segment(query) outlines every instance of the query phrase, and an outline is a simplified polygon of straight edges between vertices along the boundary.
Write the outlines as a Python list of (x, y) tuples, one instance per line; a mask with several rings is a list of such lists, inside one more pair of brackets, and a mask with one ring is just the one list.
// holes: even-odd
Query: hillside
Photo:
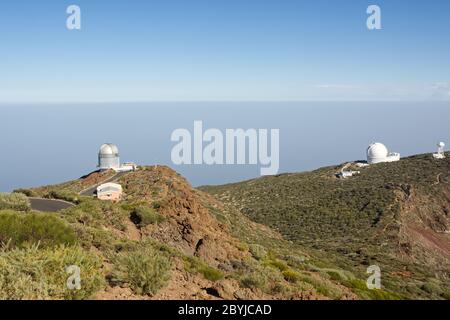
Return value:
[(379, 265), (382, 273), (382, 284), (384, 289), (405, 298), (415, 298), (450, 299), (450, 159), (435, 161), (429, 153), (404, 159), (399, 162), (373, 165), (359, 169), (362, 174), (341, 180), (334, 175), (342, 166), (329, 167), (310, 172), (280, 175), (221, 186), (208, 186), (199, 188), (213, 195), (220, 201), (238, 210), (252, 220), (277, 230), (286, 239), (309, 250), (318, 256), (343, 269), (363, 277), (368, 265)]
[[(355, 290), (335, 278), (340, 274), (354, 284), (365, 283), (349, 272), (336, 268), (288, 241), (267, 227), (253, 222), (238, 211), (225, 205), (206, 193), (192, 188), (186, 180), (170, 168), (163, 166), (150, 166), (119, 176), (118, 180), (124, 188), (125, 198), (118, 203), (105, 202), (84, 194), (84, 190), (113, 177), (113, 172), (93, 173), (79, 179), (61, 184), (32, 189), (22, 189), (11, 195), (1, 194), (0, 202), (0, 299), (347, 299), (396, 297), (385, 291), (373, 292), (366, 289)], [(73, 203), (73, 206), (55, 213), (44, 213), (31, 210), (24, 195), (49, 199), (60, 199)], [(70, 266), (80, 267), (81, 290), (69, 290), (66, 285), (70, 272), (65, 269)]]

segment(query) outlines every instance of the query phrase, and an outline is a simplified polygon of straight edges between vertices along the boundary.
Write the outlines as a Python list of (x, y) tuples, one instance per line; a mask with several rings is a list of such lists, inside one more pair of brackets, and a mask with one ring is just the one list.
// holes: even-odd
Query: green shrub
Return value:
[(237, 242), (236, 241), (235, 246), (239, 251), (243, 252), (247, 252), (249, 251), (249, 247), (247, 243), (243, 242)]
[(94, 227), (98, 228), (103, 227), (112, 227), (122, 231), (126, 230), (125, 220), (128, 218), (129, 212), (114, 204), (108, 201), (100, 201), (96, 199), (84, 199), (81, 203), (77, 205), (61, 211), (65, 219), (72, 223), (81, 223), (86, 226)]
[(318, 293), (326, 297), (333, 299), (340, 299), (342, 296), (342, 292), (340, 288), (331, 282), (327, 281), (322, 278), (313, 276), (312, 274), (299, 274), (298, 282), (300, 281), (311, 285), (316, 291)]
[(267, 255), (267, 251), (263, 246), (256, 244), (252, 244), (249, 246), (249, 250), (252, 255), (256, 260), (260, 260), (264, 259)]
[(305, 257), (303, 257), (295, 255), (287, 255), (282, 258), (286, 261), (289, 266), (297, 268), (304, 268), (305, 266), (305, 261), (306, 261)]
[(203, 275), (205, 279), (212, 281), (217, 281), (223, 278), (223, 275), (221, 271), (212, 267), (207, 266), (205, 267), (200, 269), (199, 272)]
[(152, 207), (156, 210), (162, 207), (162, 203), (159, 201), (155, 201), (154, 203), (153, 201)]
[(13, 191), (13, 193), (22, 194), (23, 194), (28, 197), (35, 197), (37, 196), (35, 192), (33, 190), (29, 189), (17, 189)]
[(447, 292), (442, 293), (442, 295), (441, 295), (443, 299), (448, 300), (450, 300), (450, 291), (445, 291)]
[(163, 222), (166, 218), (164, 216), (158, 213), (153, 209), (148, 207), (144, 207), (142, 206), (133, 210), (130, 216), (131, 220), (138, 226), (140, 227), (144, 227), (151, 224), (155, 224)]
[(76, 204), (80, 203), (79, 196), (77, 193), (61, 190), (53, 190), (48, 193), (48, 197), (55, 199), (63, 200), (66, 201), (71, 202)]
[(297, 272), (291, 269), (289, 269), (282, 272), (282, 273), (285, 280), (292, 283), (296, 283), (300, 278), (300, 274)]
[(240, 281), (241, 285), (246, 288), (251, 288), (249, 289), (255, 288), (259, 289), (264, 290), (267, 285), (267, 279), (263, 273), (257, 272), (253, 272), (249, 274), (244, 276), (240, 279)]
[(25, 245), (39, 243), (41, 247), (50, 247), (62, 244), (75, 244), (75, 234), (71, 227), (62, 220), (53, 214), (39, 213), (20, 213), (12, 211), (0, 211), (0, 244), (4, 244), (9, 243), (11, 247), (22, 247)]
[(185, 267), (188, 272), (195, 273), (199, 273), (203, 275), (205, 279), (212, 281), (217, 281), (223, 278), (223, 274), (221, 271), (214, 268), (210, 266), (198, 258), (189, 256), (190, 257), (184, 257), (185, 265)]
[[(36, 245), (21, 249), (0, 249), (0, 300), (12, 300), (73, 299), (85, 299), (89, 298), (97, 291), (101, 288), (104, 283), (104, 277), (101, 271), (102, 260), (97, 256), (91, 253), (84, 251), (79, 247), (69, 247), (63, 246), (55, 248), (39, 249)], [(67, 283), (69, 278), (72, 274), (67, 273), (67, 267), (74, 265), (80, 267), (81, 288), (78, 290), (72, 290), (67, 287)]]
[(7, 210), (26, 211), (30, 210), (30, 203), (28, 199), (24, 194), (16, 193), (0, 193), (0, 210)]
[(112, 277), (113, 282), (120, 283), (128, 283), (137, 294), (148, 294), (152, 295), (165, 286), (170, 278), (170, 270), (171, 266), (170, 259), (167, 254), (156, 250), (150, 246), (143, 247), (137, 248), (135, 249), (137, 250), (120, 252), (113, 260), (114, 266)]
[(85, 248), (91, 248), (92, 246), (104, 252), (114, 251), (115, 245), (117, 244), (118, 240), (116, 236), (110, 232), (103, 229), (99, 229), (79, 224), (75, 224), (73, 227), (76, 234), (77, 240), (78, 243)]
[(289, 269), (288, 265), (283, 261), (275, 258), (274, 259), (268, 260), (267, 263), (268, 265), (277, 269), (283, 272), (284, 271), (288, 270)]
[(344, 279), (340, 273), (336, 271), (327, 271), (326, 273), (329, 275), (330, 279), (336, 281), (340, 281), (344, 280)]
[(362, 280), (354, 278), (349, 280), (342, 281), (342, 284), (352, 289), (353, 292), (357, 294), (360, 298), (368, 300), (398, 300), (404, 298), (396, 293), (389, 292), (381, 289), (375, 289), (371, 290), (367, 288), (366, 282)]
[(430, 294), (435, 295), (442, 295), (444, 292), (440, 286), (439, 285), (439, 284), (433, 281), (428, 281), (421, 286), (421, 289)]

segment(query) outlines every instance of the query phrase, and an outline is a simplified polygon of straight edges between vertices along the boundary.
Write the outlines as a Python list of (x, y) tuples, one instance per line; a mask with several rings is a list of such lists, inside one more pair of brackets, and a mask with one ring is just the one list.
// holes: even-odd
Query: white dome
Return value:
[(112, 144), (103, 144), (100, 148), (99, 154), (102, 155), (116, 155), (119, 153), (118, 150), (117, 146), (116, 146)]
[(442, 148), (445, 147), (445, 143), (443, 142), (439, 142), (438, 145), (438, 147)]
[(369, 164), (373, 164), (377, 163), (384, 162), (388, 159), (389, 154), (388, 150), (384, 144), (380, 143), (373, 143), (368, 147), (367, 152), (367, 161)]
[(98, 156), (98, 166), (101, 170), (116, 169), (120, 167), (119, 151), (116, 145), (108, 143), (107, 144), (103, 144), (100, 148)]
[(367, 156), (371, 158), (386, 158), (388, 155), (388, 150), (385, 145), (384, 145), (380, 143), (374, 143), (370, 145), (367, 151)]

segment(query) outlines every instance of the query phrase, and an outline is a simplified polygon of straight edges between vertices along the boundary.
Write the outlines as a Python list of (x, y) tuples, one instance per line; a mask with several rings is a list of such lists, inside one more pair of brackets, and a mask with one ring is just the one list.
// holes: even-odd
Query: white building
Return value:
[(122, 196), (123, 190), (121, 185), (116, 183), (106, 183), (97, 187), (97, 198), (101, 200), (118, 201), (120, 200)]
[(392, 162), (399, 161), (400, 159), (400, 154), (398, 153), (390, 153), (386, 147), (386, 146), (381, 143), (373, 143), (368, 147), (367, 152), (367, 163), (369, 164), (373, 164), (387, 162)]
[(101, 146), (99, 151), (98, 158), (98, 166), (100, 170), (109, 170), (111, 169), (117, 172), (133, 171), (137, 170), (137, 165), (131, 162), (127, 162), (121, 165), (120, 162), (120, 157), (118, 148), (115, 144), (107, 143)]
[(335, 175), (339, 178), (347, 178), (352, 177), (361, 173), (362, 172), (358, 171), (348, 170), (348, 168), (354, 163), (348, 163), (344, 165), (339, 173), (338, 173)]
[(445, 159), (445, 154), (444, 147), (445, 149), (445, 144), (444, 142), (440, 142), (437, 144), (438, 148), (438, 152), (432, 155), (436, 159)]
[(125, 162), (117, 169), (114, 170), (118, 172), (129, 171), (136, 171), (137, 169), (137, 165), (135, 163), (131, 162)]
[(360, 171), (346, 170), (342, 170), (337, 174), (335, 175), (339, 178), (347, 178), (352, 177), (361, 173)]
[(103, 144), (100, 148), (98, 156), (98, 166), (101, 170), (118, 169), (120, 166), (120, 159), (119, 152), (117, 146), (113, 144), (107, 143), (108, 144)]

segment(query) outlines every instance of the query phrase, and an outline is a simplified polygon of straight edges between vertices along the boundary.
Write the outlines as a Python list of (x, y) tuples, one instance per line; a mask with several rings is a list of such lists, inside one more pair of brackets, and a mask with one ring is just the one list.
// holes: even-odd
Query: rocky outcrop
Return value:
[(146, 201), (165, 217), (165, 221), (157, 225), (148, 226), (142, 230), (143, 234), (180, 249), (186, 254), (199, 257), (214, 266), (227, 264), (231, 260), (240, 259), (243, 254), (233, 245), (239, 241), (231, 236), (227, 226), (221, 223), (210, 214), (209, 209), (204, 206), (197, 191), (182, 177), (170, 168), (163, 166), (149, 167), (144, 170), (126, 176), (120, 181), (125, 189), (125, 193), (134, 197), (138, 196)]

